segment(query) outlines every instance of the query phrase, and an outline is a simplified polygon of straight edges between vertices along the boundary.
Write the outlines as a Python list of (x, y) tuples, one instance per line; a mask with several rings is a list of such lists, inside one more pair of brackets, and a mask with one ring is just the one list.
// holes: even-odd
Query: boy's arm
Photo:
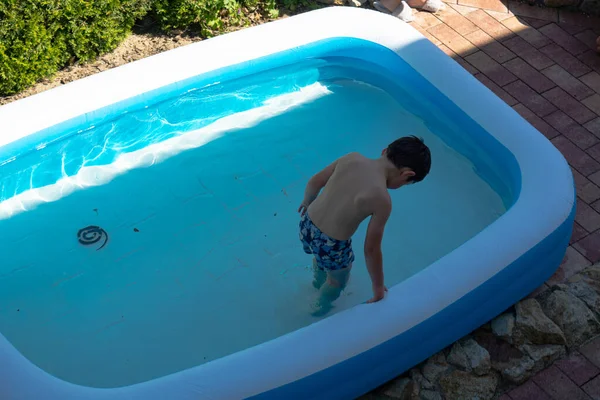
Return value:
[(368, 271), (372, 281), (372, 287), (374, 296), (367, 303), (377, 302), (383, 298), (387, 289), (384, 284), (383, 263), (381, 248), (381, 244), (386, 223), (391, 213), (391, 201), (388, 197), (383, 199), (378, 200), (367, 229), (367, 233), (364, 246), (364, 252)]
[(298, 210), (302, 214), (306, 211), (309, 205), (315, 200), (318, 195), (320, 191), (326, 184), (332, 175), (339, 160), (337, 160), (332, 163), (316, 174), (311, 177), (306, 186), (304, 198)]

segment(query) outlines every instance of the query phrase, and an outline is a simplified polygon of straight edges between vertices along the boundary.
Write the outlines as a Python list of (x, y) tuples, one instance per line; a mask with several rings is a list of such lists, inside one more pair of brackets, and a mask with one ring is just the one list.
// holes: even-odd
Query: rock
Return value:
[(543, 303), (543, 308), (546, 313), (563, 331), (569, 347), (577, 346), (591, 338), (600, 332), (600, 323), (593, 314), (580, 299), (567, 292), (561, 290), (557, 290), (550, 294)]
[(583, 0), (583, 1), (579, 7), (583, 12), (598, 16), (600, 16), (600, 1), (596, 0)]
[(501, 315), (493, 320), (491, 324), (492, 332), (498, 337), (512, 344), (512, 339), (513, 331), (515, 324), (515, 316), (511, 313), (507, 313)]
[(548, 7), (556, 7), (573, 6), (577, 6), (579, 2), (579, 0), (544, 0), (544, 5)]
[(413, 368), (409, 373), (410, 378), (422, 389), (434, 389), (434, 385), (424, 377), (421, 373), (417, 368)]
[(593, 311), (597, 314), (600, 314), (600, 296), (596, 290), (591, 286), (583, 280), (580, 280), (569, 284), (566, 289), (568, 292), (577, 297), (581, 300)]
[(384, 387), (383, 394), (393, 399), (408, 400), (418, 399), (419, 393), (419, 385), (415, 382), (407, 377), (403, 377), (394, 380)]
[(526, 345), (528, 344), (522, 346), (522, 350), (533, 360), (535, 364), (534, 369), (537, 371), (541, 370), (548, 366), (558, 359), (564, 357), (566, 354), (566, 348), (562, 345)]
[(424, 377), (430, 382), (437, 382), (440, 376), (448, 370), (449, 366), (443, 353), (440, 352), (429, 358), (426, 362), (422, 369)]
[(523, 358), (517, 359), (512, 360), (504, 366), (504, 368), (500, 371), (503, 378), (512, 383), (519, 384), (523, 383), (533, 375), (535, 366), (535, 362), (528, 356), (524, 356)]
[(516, 314), (515, 325), (517, 329), (513, 338), (516, 342), (536, 344), (565, 344), (566, 342), (564, 334), (561, 330), (551, 319), (546, 316), (537, 300), (533, 299), (527, 299), (516, 304)]
[(461, 345), (465, 353), (469, 363), (469, 366), (476, 375), (483, 375), (487, 374), (490, 370), (491, 366), (490, 355), (488, 351), (484, 348), (479, 345), (475, 340), (469, 338), (463, 341), (462, 341)]
[(451, 373), (441, 378), (440, 383), (444, 396), (449, 399), (470, 399), (488, 400), (493, 398), (498, 382), (495, 375), (481, 376), (475, 376), (469, 373), (460, 370), (456, 370)]
[(459, 342), (455, 342), (452, 347), (450, 353), (447, 358), (447, 362), (463, 370), (471, 371), (471, 368), (467, 356), (463, 348)]
[(591, 284), (597, 288), (600, 288), (600, 263), (590, 266), (586, 267), (579, 275), (588, 281), (588, 282), (593, 283), (595, 282), (597, 284)]
[(490, 355), (493, 369), (495, 364), (500, 364), (508, 362), (514, 359), (518, 359), (524, 356), (522, 352), (505, 341), (495, 336), (492, 332), (476, 331), (474, 337), (478, 344), (486, 349)]
[(348, 5), (356, 7), (360, 7), (366, 3), (368, 1), (366, 0), (347, 0)]
[(499, 338), (492, 333), (480, 332), (473, 333), (478, 344), (486, 349), (490, 355), (492, 368), (497, 371), (508, 381), (514, 383), (522, 383), (531, 376), (535, 364), (531, 358), (520, 350), (512, 346), (505, 341)]
[(431, 390), (423, 390), (420, 394), (420, 399), (423, 400), (443, 400), (441, 395), (439, 392)]

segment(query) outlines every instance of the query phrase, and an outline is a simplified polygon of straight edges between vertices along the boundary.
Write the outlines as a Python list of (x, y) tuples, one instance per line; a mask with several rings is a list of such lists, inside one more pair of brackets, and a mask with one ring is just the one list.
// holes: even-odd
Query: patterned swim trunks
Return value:
[(299, 238), (302, 243), (304, 251), (315, 256), (316, 262), (318, 267), (323, 270), (339, 270), (344, 268), (354, 261), (355, 257), (351, 245), (353, 240), (339, 240), (331, 238), (322, 232), (311, 220), (308, 215), (307, 211), (301, 217), (299, 226), (300, 230)]

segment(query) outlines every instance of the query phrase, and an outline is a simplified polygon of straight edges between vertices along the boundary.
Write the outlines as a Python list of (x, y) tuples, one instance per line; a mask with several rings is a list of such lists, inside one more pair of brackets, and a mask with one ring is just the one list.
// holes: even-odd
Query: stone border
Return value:
[(360, 400), (389, 399), (414, 400), (469, 399), (489, 400), (497, 399), (506, 392), (520, 385), (539, 372), (600, 334), (600, 263), (585, 269), (562, 284), (558, 284), (533, 294), (512, 307), (499, 316), (407, 372), (365, 396)]

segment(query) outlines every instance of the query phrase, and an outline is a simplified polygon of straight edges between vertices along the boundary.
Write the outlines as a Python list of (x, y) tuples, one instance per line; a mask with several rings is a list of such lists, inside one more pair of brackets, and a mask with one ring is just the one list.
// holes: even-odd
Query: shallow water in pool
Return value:
[[(0, 272), (0, 331), (31, 361), (56, 377), (85, 386), (114, 387), (145, 381), (213, 360), (271, 339), (319, 320), (310, 314), (317, 293), (312, 287), (311, 257), (303, 253), (298, 237), (298, 208), (309, 177), (341, 155), (354, 150), (373, 158), (392, 140), (412, 133), (423, 137), (433, 152), (432, 174), (422, 183), (390, 192), (395, 205), (383, 241), (384, 267), (388, 287), (405, 280), (474, 236), (506, 211), (501, 198), (476, 172), (472, 164), (428, 129), (423, 120), (408, 112), (405, 105), (379, 89), (349, 80), (318, 82), (316, 72), (308, 70), (286, 84), (238, 84), (245, 89), (220, 93), (192, 92), (181, 97), (83, 131), (71, 139), (42, 146), (40, 150), (3, 165), (0, 246), (4, 257)], [(362, 244), (367, 226), (365, 221), (354, 238), (356, 259), (351, 281), (331, 312), (343, 311), (370, 298), (371, 288), (363, 257)], [(78, 242), (79, 229), (97, 225), (105, 236), (90, 246)], [(11, 199), (32, 199), (44, 198), (29, 210), (17, 212)]]

